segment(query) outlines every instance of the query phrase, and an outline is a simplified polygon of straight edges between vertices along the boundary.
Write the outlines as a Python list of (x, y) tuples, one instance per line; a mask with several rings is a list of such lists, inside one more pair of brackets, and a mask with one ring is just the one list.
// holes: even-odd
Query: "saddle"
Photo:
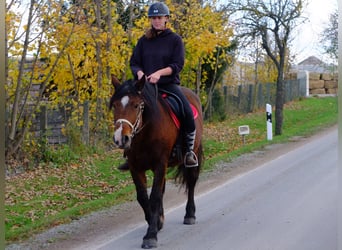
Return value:
[[(181, 100), (178, 96), (173, 93), (164, 90), (160, 92), (163, 99), (167, 105), (168, 109), (168, 111), (174, 123), (179, 130), (181, 127), (180, 121), (179, 117), (184, 116), (184, 109), (183, 104)], [(192, 110), (194, 119), (198, 118), (198, 112), (196, 108), (193, 104), (189, 103)]]
[[(182, 161), (184, 145), (183, 140), (184, 142), (184, 134), (181, 129), (181, 125), (180, 118), (178, 117), (184, 116), (184, 109), (183, 104), (181, 100), (178, 96), (173, 93), (162, 90), (160, 93), (162, 98), (165, 102), (169, 113), (174, 123), (178, 129), (179, 130), (177, 139), (172, 151), (169, 161), (170, 166), (175, 161), (177, 162)], [(198, 111), (194, 105), (190, 103), (190, 106), (192, 110), (194, 119), (198, 118)]]

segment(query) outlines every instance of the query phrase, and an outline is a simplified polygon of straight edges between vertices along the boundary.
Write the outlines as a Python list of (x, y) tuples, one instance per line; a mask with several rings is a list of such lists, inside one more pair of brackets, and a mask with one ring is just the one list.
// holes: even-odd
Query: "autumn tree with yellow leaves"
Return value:
[[(114, 74), (123, 80), (132, 76), (129, 67), (129, 60), (134, 46), (149, 24), (147, 16), (148, 4), (140, 1), (132, 1), (128, 4), (123, 1), (82, 0), (69, 2), (47, 0), (13, 1), (6, 2), (7, 56), (6, 74), (8, 80), (6, 84), (6, 108), (7, 112), (6, 127), (6, 157), (15, 156), (20, 152), (24, 152), (35, 143), (30, 128), (34, 117), (43, 105), (52, 106), (69, 106), (72, 112), (71, 121), (78, 126), (82, 126), (83, 103), (89, 103), (90, 118), (92, 131), (96, 133), (109, 129), (111, 121), (107, 108), (107, 101), (113, 90), (110, 81), (110, 75)], [(186, 60), (184, 69), (181, 74), (182, 84), (195, 90), (201, 97), (204, 104), (208, 99), (208, 82), (211, 89), (217, 83), (218, 75), (230, 59), (230, 55), (226, 53), (233, 35), (229, 24), (229, 20), (225, 13), (217, 10), (216, 3), (211, 1), (200, 2), (195, 0), (177, 1), (166, 0), (171, 12), (170, 28), (183, 36), (186, 52)], [(32, 95), (32, 86), (38, 86), (39, 92)], [(30, 69), (25, 68), (30, 57)], [(214, 73), (214, 80), (210, 79)]]

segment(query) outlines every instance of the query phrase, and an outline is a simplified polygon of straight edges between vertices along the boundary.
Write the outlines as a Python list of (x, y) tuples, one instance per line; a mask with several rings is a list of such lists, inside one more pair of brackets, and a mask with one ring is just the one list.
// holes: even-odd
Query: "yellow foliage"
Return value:
[[(216, 57), (217, 47), (229, 47), (231, 36), (233, 35), (232, 30), (229, 26), (228, 19), (222, 15), (224, 14), (215, 10), (216, 1), (208, 1), (202, 5), (196, 0), (191, 0), (184, 2), (181, 4), (174, 4), (171, 0), (167, 0), (166, 2), (170, 8), (172, 20), (171, 21), (177, 29), (176, 32), (182, 36), (184, 41), (186, 53), (186, 61), (184, 69), (181, 76), (183, 84), (193, 87), (198, 69), (198, 63), (204, 59), (210, 61), (214, 62)], [(206, 74), (202, 72), (202, 82), (206, 81)], [(214, 68), (214, 64), (212, 64), (212, 68)]]
[[(34, 22), (31, 27), (28, 49), (31, 55), (38, 58), (37, 64), (33, 66), (31, 71), (23, 71), (22, 76), (22, 92), (28, 91), (30, 82), (46, 87), (44, 94), (54, 106), (71, 104), (74, 108), (73, 119), (83, 112), (80, 105), (87, 100), (90, 104), (90, 116), (93, 118), (97, 117), (98, 105), (102, 105), (102, 113), (106, 112), (108, 99), (113, 90), (109, 76), (110, 72), (118, 77), (130, 75), (129, 61), (133, 48), (138, 40), (151, 25), (146, 15), (141, 16), (134, 20), (134, 25), (126, 31), (117, 20), (120, 13), (116, 13), (115, 2), (111, 1), (111, 6), (107, 6), (107, 1), (101, 1), (100, 9), (96, 12), (96, 6), (93, 1), (83, 1), (81, 5), (70, 5), (68, 9), (64, 9), (61, 1), (53, 0), (47, 5), (34, 5)], [(216, 2), (207, 2), (201, 5), (197, 0), (189, 0), (179, 4), (166, 0), (166, 4), (170, 7), (171, 15), (170, 27), (183, 37), (186, 52), (185, 65), (181, 74), (183, 84), (190, 87), (194, 87), (199, 62), (206, 62), (214, 67), (218, 47), (227, 47), (232, 36), (232, 30), (229, 26), (229, 20), (215, 9)], [(23, 39), (18, 39), (22, 32), (28, 32), (26, 23), (20, 24), (22, 13), (9, 10), (6, 14), (6, 23), (8, 46), (8, 51), (11, 56), (22, 56), (23, 50)], [(18, 60), (9, 60), (7, 92), (11, 103), (18, 86)], [(95, 13), (100, 12), (101, 19), (98, 25)], [(208, 78), (207, 72), (202, 72), (202, 82)], [(111, 18), (111, 27), (108, 27), (108, 10)], [(27, 95), (34, 101), (41, 97)], [(200, 94), (205, 101), (205, 92)], [(145, 12), (146, 14), (148, 6), (145, 6)]]

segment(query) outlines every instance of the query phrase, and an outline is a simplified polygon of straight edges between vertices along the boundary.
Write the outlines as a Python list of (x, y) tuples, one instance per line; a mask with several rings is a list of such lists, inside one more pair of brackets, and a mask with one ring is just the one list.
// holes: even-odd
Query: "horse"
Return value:
[[(147, 249), (157, 247), (157, 233), (162, 229), (164, 222), (164, 216), (163, 197), (165, 190), (166, 175), (168, 167), (176, 167), (175, 179), (183, 185), (187, 194), (186, 210), (183, 223), (191, 225), (196, 223), (194, 195), (195, 186), (199, 176), (201, 166), (203, 162), (202, 138), (203, 126), (203, 119), (200, 100), (194, 92), (187, 88), (181, 87), (184, 94), (197, 112), (197, 118), (195, 119), (196, 131), (196, 138), (194, 147), (194, 151), (198, 158), (198, 167), (185, 167), (183, 160), (185, 153), (185, 148), (181, 148), (181, 153), (179, 158), (174, 152), (178, 139), (181, 133), (170, 113), (170, 107), (159, 93), (157, 85), (149, 83), (143, 76), (140, 80), (128, 80), (121, 84), (115, 76), (112, 76), (112, 83), (114, 87), (114, 93), (111, 97), (109, 107), (114, 110), (114, 141), (117, 146), (124, 150), (131, 176), (135, 185), (136, 190), (137, 200), (143, 210), (148, 227), (147, 231), (143, 239), (141, 247)], [(153, 174), (153, 182), (149, 197), (147, 189), (146, 171), (151, 170)]]

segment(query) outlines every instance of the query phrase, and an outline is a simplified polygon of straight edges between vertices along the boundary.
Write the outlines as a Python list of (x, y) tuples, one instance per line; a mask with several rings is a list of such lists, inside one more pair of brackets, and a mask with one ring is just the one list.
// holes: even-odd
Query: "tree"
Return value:
[(237, 32), (242, 41), (250, 42), (260, 38), (262, 47), (264, 49), (275, 65), (277, 69), (277, 85), (276, 96), (275, 119), (275, 135), (282, 135), (283, 117), (284, 93), (284, 71), (286, 64), (286, 59), (289, 54), (288, 48), (291, 37), (291, 32), (301, 19), (301, 17), (305, 0), (268, 0), (270, 1), (254, 0), (238, 1), (234, 0), (226, 6), (228, 11), (237, 16)]
[[(216, 57), (212, 60), (204, 60), (204, 62), (201, 66), (202, 70), (201, 74), (206, 76), (203, 82), (206, 91), (208, 96), (207, 101), (204, 105), (203, 113), (205, 118), (210, 118), (212, 115), (212, 107), (214, 106), (215, 98), (217, 98), (217, 92), (214, 91), (218, 83), (221, 82), (224, 74), (230, 65), (231, 66), (233, 63), (234, 55), (236, 48), (237, 44), (233, 41), (228, 47), (218, 47), (216, 50)], [(225, 117), (222, 113), (221, 118)], [(218, 101), (217, 104), (221, 104)], [(223, 110), (217, 111), (219, 112)]]
[[(68, 107), (72, 111), (70, 120), (79, 128), (82, 124), (83, 102), (89, 103), (90, 126), (96, 133), (100, 128), (106, 132), (111, 125), (111, 115), (104, 116), (107, 110), (106, 101), (112, 92), (109, 75), (114, 74), (123, 80), (131, 76), (128, 62), (136, 42), (150, 24), (146, 15), (149, 1), (139, 0), (122, 1), (118, 0), (99, 1), (83, 0), (60, 1), (56, 0), (42, 0), (18, 1), (7, 1), (6, 12), (6, 37), (7, 45), (6, 84), (6, 156), (16, 156), (20, 151), (33, 156), (30, 151), (37, 148), (33, 133), (30, 132), (30, 128), (42, 105), (57, 107)], [(233, 32), (223, 11), (217, 11), (215, 3), (209, 1), (205, 3), (192, 0), (175, 2), (166, 0), (171, 12), (171, 20), (170, 27), (183, 36), (186, 49), (186, 60), (181, 82), (190, 87), (194, 86), (204, 101), (209, 100), (204, 90), (207, 84), (215, 85), (229, 57), (228, 50)], [(32, 94), (32, 86), (39, 87), (39, 93)], [(30, 57), (30, 70), (27, 69), (27, 58)], [(28, 6), (19, 6), (23, 1)]]
[[(54, 29), (55, 24), (60, 22), (60, 12), (63, 7), (59, 3), (51, 2), (47, 5), (45, 1), (31, 0), (28, 4), (28, 11), (26, 24), (22, 30), (20, 24), (25, 20), (22, 13), (10, 10), (16, 3), (15, 1), (8, 3), (6, 10), (6, 42), (7, 40), (6, 57), (12, 54), (12, 59), (8, 61), (6, 68), (7, 81), (6, 86), (6, 109), (8, 113), (8, 118), (5, 125), (7, 133), (6, 136), (6, 157), (16, 155), (28, 134), (32, 121), (35, 115), (39, 110), (39, 105), (42, 101), (44, 92), (65, 49), (68, 45), (75, 26), (74, 24), (70, 24), (70, 33), (63, 33), (63, 42), (58, 48), (52, 36), (49, 36), (49, 32)], [(32, 95), (31, 90), (32, 85), (39, 83), (39, 90), (36, 95)], [(46, 54), (54, 54), (49, 59), (49, 63), (41, 64), (42, 60)], [(27, 71), (27, 60), (29, 55), (33, 58), (30, 63), (32, 67)], [(53, 49), (58, 52), (52, 53)]]
[[(10, 56), (6, 70), (8, 76), (6, 86), (6, 108), (8, 112), (8, 117), (6, 121), (6, 157), (16, 156), (23, 145), (32, 145), (27, 148), (32, 148), (33, 140), (29, 140), (32, 133), (28, 132), (35, 116), (39, 111), (42, 101), (46, 101), (47, 96), (49, 101), (43, 104), (65, 106), (69, 104), (73, 106), (76, 118), (81, 114), (80, 104), (89, 99), (91, 112), (94, 123), (94, 127), (98, 128), (106, 123), (101, 121), (103, 114), (107, 109), (105, 101), (111, 91), (111, 84), (108, 77), (109, 73), (119, 74), (125, 70), (125, 61), (128, 56), (125, 34), (121, 26), (116, 21), (117, 17), (113, 2), (108, 0), (105, 5), (100, 1), (95, 2), (86, 0), (70, 5), (66, 5), (59, 1), (31, 0), (28, 5), (27, 19), (21, 18), (25, 15), (20, 12), (21, 8), (15, 6), (16, 1), (11, 2), (7, 5), (6, 14), (7, 53), (6, 57)], [(39, 94), (32, 95), (32, 85), (39, 86)], [(28, 55), (32, 58), (30, 63), (31, 68), (27, 71)], [(21, 22), (26, 21), (26, 26)]]
[(172, 15), (172, 22), (173, 26), (182, 37), (185, 45), (186, 57), (185, 65), (181, 75), (182, 84), (190, 88), (194, 88), (196, 92), (201, 98), (202, 102), (207, 107), (213, 94), (213, 90), (224, 69), (228, 64), (232, 56), (229, 53), (234, 46), (232, 46), (233, 31), (229, 22), (229, 18), (223, 10), (218, 10), (216, 1), (206, 1), (191, 0), (187, 1), (177, 1), (177, 3), (169, 4)]
[(325, 28), (321, 34), (322, 39), (321, 40), (321, 44), (323, 44), (323, 47), (326, 53), (330, 55), (333, 59), (337, 60), (338, 58), (338, 11), (336, 8), (335, 10), (331, 15), (330, 13), (329, 23), (327, 27)]

